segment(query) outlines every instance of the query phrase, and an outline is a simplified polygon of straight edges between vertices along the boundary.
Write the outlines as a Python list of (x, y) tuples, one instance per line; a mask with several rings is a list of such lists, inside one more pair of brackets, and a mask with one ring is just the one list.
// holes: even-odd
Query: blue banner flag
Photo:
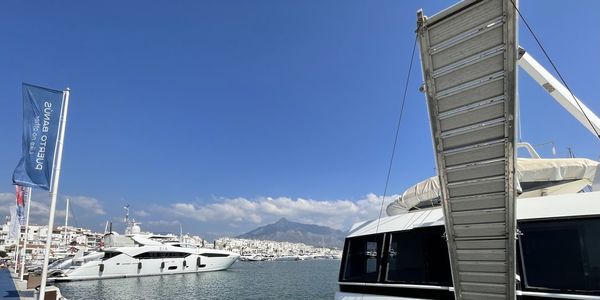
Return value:
[(48, 190), (50, 189), (51, 180), (54, 163), (57, 140), (61, 113), (63, 105), (63, 92), (27, 84), (23, 83), (22, 87), (23, 105), (23, 125), (22, 156), (13, 174), (13, 183), (23, 186), (33, 187)]

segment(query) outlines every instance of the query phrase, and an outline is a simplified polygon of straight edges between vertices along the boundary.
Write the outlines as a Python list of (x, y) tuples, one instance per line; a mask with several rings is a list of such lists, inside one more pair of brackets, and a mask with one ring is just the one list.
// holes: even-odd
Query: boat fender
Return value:
[(162, 261), (161, 264), (160, 268), (163, 269), (164, 269), (165, 265), (164, 261), (163, 263)]
[(142, 269), (142, 262), (139, 262), (137, 267), (138, 269)]
[(202, 266), (201, 261), (201, 257), (197, 257), (197, 267), (201, 267)]
[(104, 270), (104, 264), (99, 264), (99, 272), (103, 272)]
[(186, 266), (186, 262), (184, 259), (183, 264), (183, 268), (187, 267)]

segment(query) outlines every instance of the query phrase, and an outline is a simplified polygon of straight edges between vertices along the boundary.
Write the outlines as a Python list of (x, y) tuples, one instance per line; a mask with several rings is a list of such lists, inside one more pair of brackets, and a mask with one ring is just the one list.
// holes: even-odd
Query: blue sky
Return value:
[[(21, 81), (59, 89), (70, 86), (72, 93), (60, 186), (61, 197), (72, 196), (78, 224), (100, 230), (106, 220), (115, 220), (123, 214), (122, 206), (129, 203), (144, 228), (156, 231), (178, 231), (180, 221), (186, 231), (207, 235), (240, 233), (282, 217), (344, 228), (354, 221), (375, 216), (378, 211), (377, 197), (382, 195), (390, 152), (414, 35), (416, 10), (422, 7), (429, 16), (455, 1), (181, 1), (177, 2), (119, 1), (84, 2), (78, 1), (33, 2), (3, 1), (0, 5), (0, 98), (3, 108), (0, 112), (0, 200), (6, 215), (13, 192), (10, 179), (21, 152)], [(523, 1), (520, 6), (576, 95), (594, 111), (600, 112), (597, 88), (600, 84), (600, 28), (596, 23), (599, 1)], [(577, 156), (599, 159), (600, 143), (521, 71), (520, 88), (523, 139), (533, 144), (555, 142), (558, 157), (566, 157), (569, 146)], [(419, 59), (415, 61), (388, 195), (402, 192), (406, 187), (434, 174), (434, 161), (424, 96), (417, 90), (421, 80)], [(549, 66), (522, 25), (520, 43), (545, 66)], [(34, 199), (38, 204), (37, 221), (42, 223), (48, 195), (36, 192)], [(549, 145), (538, 148), (544, 156), (552, 156)]]

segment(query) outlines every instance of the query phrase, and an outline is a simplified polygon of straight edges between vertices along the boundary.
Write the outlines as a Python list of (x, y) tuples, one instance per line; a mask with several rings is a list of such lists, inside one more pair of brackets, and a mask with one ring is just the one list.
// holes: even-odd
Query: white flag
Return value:
[(17, 240), (19, 237), (20, 230), (20, 226), (19, 221), (17, 215), (17, 207), (15, 206), (11, 206), (10, 209), (11, 217), (10, 222), (9, 233), (8, 238)]

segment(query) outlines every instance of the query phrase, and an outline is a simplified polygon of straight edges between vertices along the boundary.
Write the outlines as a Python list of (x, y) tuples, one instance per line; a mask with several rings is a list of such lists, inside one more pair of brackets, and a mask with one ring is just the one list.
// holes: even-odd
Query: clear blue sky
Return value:
[[(98, 229), (104, 221), (122, 215), (122, 206), (129, 203), (149, 230), (175, 231), (178, 219), (189, 232), (236, 233), (283, 216), (341, 227), (352, 221), (346, 216), (336, 216), (334, 212), (360, 215), (370, 204), (368, 194), (382, 195), (414, 33), (416, 9), (423, 7), (429, 16), (455, 1), (276, 1), (56, 1), (52, 2), (2, 1), (0, 5), (0, 104), (0, 193), (12, 193), (11, 176), (21, 152), (21, 81), (59, 89), (69, 86), (72, 92), (59, 193), (83, 200), (75, 208), (79, 224)], [(600, 1), (522, 1), (521, 8), (576, 94), (595, 112), (600, 113), (600, 27), (596, 24)], [(533, 144), (554, 141), (559, 155), (565, 157), (570, 146), (577, 156), (599, 159), (600, 143), (550, 98), (524, 72), (520, 72), (523, 138)], [(412, 184), (434, 174), (434, 160), (424, 97), (417, 90), (421, 80), (419, 59), (415, 60), (389, 193), (399, 193)], [(549, 65), (522, 25), (520, 43), (545, 65)], [(256, 214), (251, 217), (231, 210), (237, 205)], [(540, 147), (540, 153), (551, 157), (550, 146)], [(345, 212), (336, 205), (347, 206), (357, 203)], [(36, 201), (46, 201), (41, 193)]]

